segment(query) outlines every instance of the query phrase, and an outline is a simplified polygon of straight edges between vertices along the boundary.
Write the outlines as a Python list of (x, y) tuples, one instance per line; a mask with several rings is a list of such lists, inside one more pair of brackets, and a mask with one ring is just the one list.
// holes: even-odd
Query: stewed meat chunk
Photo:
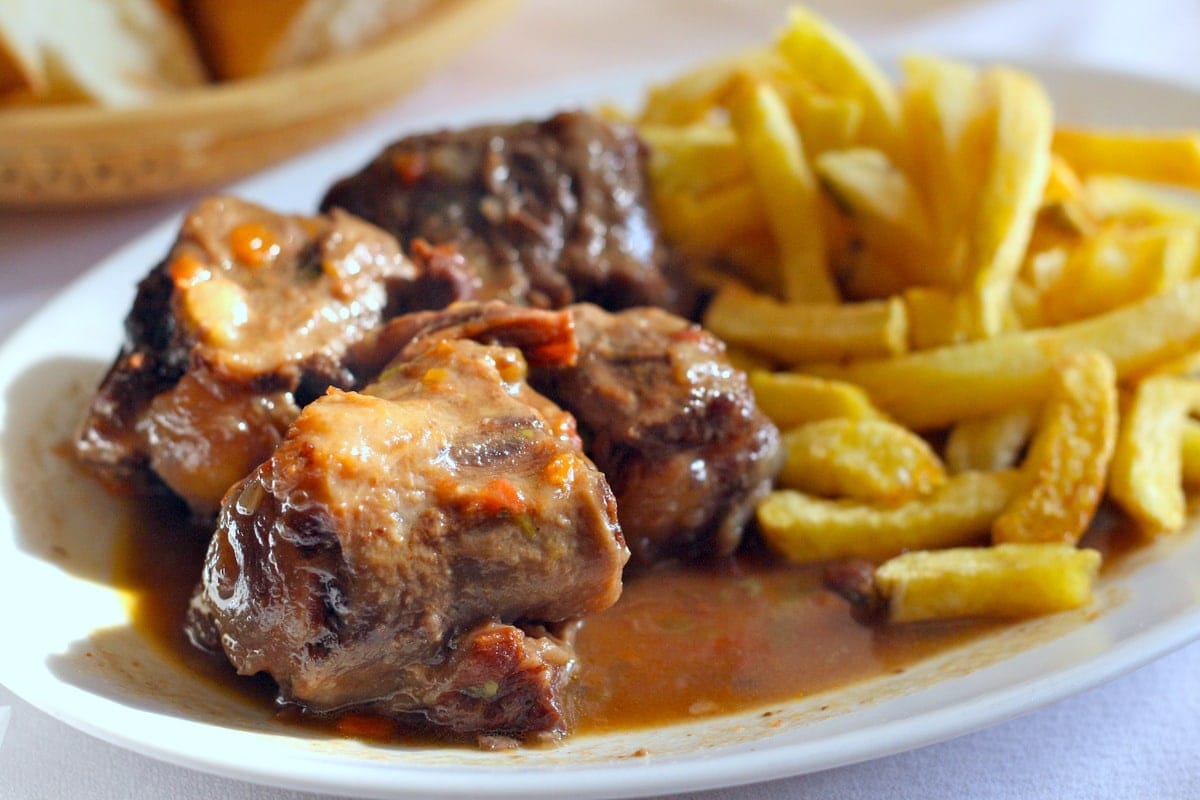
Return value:
[(475, 297), (556, 309), (574, 301), (591, 301), (610, 308), (651, 305), (681, 309), (687, 299), (668, 275), (668, 253), (662, 244), (644, 178), (645, 146), (631, 127), (608, 123), (584, 112), (569, 112), (544, 120), (415, 135), (392, 143), (359, 172), (333, 185), (322, 202), (322, 209), (343, 208), (396, 234), (404, 246), (419, 238), (434, 244), (453, 244), (464, 254), (473, 274)]
[(314, 218), (281, 215), (231, 197), (204, 199), (188, 213), (170, 254), (143, 279), (125, 324), (126, 341), (93, 400), (74, 447), (79, 460), (110, 483), (169, 487), (202, 516), (214, 513), (225, 490), (268, 456), (302, 403), (331, 386), (352, 387), (359, 381), (353, 352), (407, 296), (430, 280), (429, 274), (401, 254), (394, 237), (341, 211)]
[(460, 733), (524, 736), (561, 734), (567, 724), (561, 691), (575, 664), (568, 631), (572, 620), (610, 606), (620, 594), (621, 572), (628, 555), (606, 479), (583, 453), (571, 416), (527, 386), (525, 353), (541, 364), (571, 364), (576, 352), (568, 313), (517, 309), (497, 304), (455, 306), (439, 314), (418, 314), (405, 325), (395, 324), (399, 356), (361, 393), (333, 390), (304, 408), (273, 455), (229, 493), (223, 505), (193, 608), (192, 636), (218, 642), (239, 673), (268, 672), (278, 684), (282, 698), (319, 713), (350, 709), (404, 718)]
[(612, 315), (590, 304), (571, 305), (580, 352), (575, 366), (538, 368), (532, 376), (534, 386), (575, 415), (589, 455), (606, 475), (616, 495), (621, 524), (637, 564), (644, 566), (662, 558), (712, 558), (733, 553), (757, 501), (768, 491), (783, 459), (778, 430), (757, 407), (744, 375), (729, 364), (720, 341), (696, 325), (660, 309), (631, 309)]

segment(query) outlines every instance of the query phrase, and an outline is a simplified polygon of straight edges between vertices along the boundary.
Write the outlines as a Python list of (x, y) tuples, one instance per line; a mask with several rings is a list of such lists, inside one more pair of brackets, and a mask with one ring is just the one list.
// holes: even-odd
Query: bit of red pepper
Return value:
[(520, 515), (526, 511), (527, 503), (526, 498), (512, 482), (504, 478), (493, 478), (475, 493), (470, 503), (471, 507), (485, 514), (493, 515), (504, 513), (514, 516)]
[(196, 256), (189, 252), (184, 252), (173, 258), (168, 267), (168, 273), (177, 289), (185, 289), (201, 281), (208, 279), (210, 272), (207, 265)]
[(566, 487), (574, 478), (574, 472), (577, 461), (576, 457), (572, 454), (564, 452), (557, 455), (544, 467), (543, 476), (547, 482), (561, 489)]
[(578, 432), (577, 419), (568, 412), (564, 411), (549, 419), (550, 429), (556, 437), (573, 445), (578, 449), (582, 449), (582, 441)]
[(675, 333), (670, 337), (672, 341), (687, 343), (695, 343), (704, 342), (706, 337), (704, 331), (698, 326), (691, 326)]
[(245, 223), (234, 228), (230, 234), (230, 244), (233, 255), (241, 263), (250, 267), (258, 267), (275, 258), (280, 251), (280, 246), (272, 232), (265, 225), (258, 223)]
[(428, 170), (428, 163), (423, 154), (410, 152), (401, 152), (392, 157), (391, 164), (395, 173), (404, 185), (409, 186), (414, 185), (424, 177)]

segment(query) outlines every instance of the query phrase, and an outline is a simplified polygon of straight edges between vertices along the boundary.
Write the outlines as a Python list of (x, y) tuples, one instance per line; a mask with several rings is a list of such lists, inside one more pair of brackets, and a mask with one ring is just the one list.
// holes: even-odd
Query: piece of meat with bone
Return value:
[(527, 386), (527, 362), (561, 366), (573, 362), (575, 347), (570, 314), (489, 304), (458, 304), (441, 313), (417, 313), (392, 325), (398, 356), (363, 393), (333, 390), (304, 408), (273, 455), (227, 495), (208, 554), (189, 626), (194, 641), (217, 641), (240, 674), (269, 673), (278, 684), (282, 699), (318, 713), (348, 711), (386, 715), (461, 734), (555, 737), (568, 727), (562, 690), (575, 664), (570, 638), (571, 621), (615, 603), (628, 554), (606, 479), (584, 454), (571, 416)]
[(589, 455), (607, 477), (616, 495), (621, 524), (638, 567), (673, 556), (688, 560), (727, 556), (735, 550), (757, 501), (767, 493), (783, 459), (778, 429), (757, 407), (744, 375), (726, 360), (724, 343), (694, 324), (660, 309), (640, 308), (612, 314), (588, 303), (570, 306), (580, 350), (575, 366), (537, 368), (530, 377), (535, 387), (576, 416)]
[(545, 120), (415, 135), (392, 143), (359, 172), (338, 182), (326, 194), (321, 208), (343, 208), (395, 234), (405, 247), (416, 238), (457, 247), (474, 273), (475, 297), (545, 308), (559, 308), (576, 301), (593, 302), (609, 308), (654, 305), (687, 312), (690, 301), (660, 237), (644, 174), (647, 149), (632, 127), (610, 123), (583, 112), (564, 112)]
[(302, 404), (332, 386), (351, 388), (361, 380), (355, 361), (355, 347), (364, 346), (385, 318), (410, 303), (412, 294), (431, 296), (451, 300), (455, 278), (451, 257), (431, 252), (423, 267), (403, 257), (393, 236), (338, 210), (322, 217), (284, 216), (232, 197), (216, 197), (199, 202), (187, 215), (169, 255), (140, 283), (126, 326), (125, 343), (92, 402), (74, 445), (77, 459), (110, 484), (161, 490), (162, 484), (183, 498), (200, 517), (214, 514), (224, 491), (269, 455)]

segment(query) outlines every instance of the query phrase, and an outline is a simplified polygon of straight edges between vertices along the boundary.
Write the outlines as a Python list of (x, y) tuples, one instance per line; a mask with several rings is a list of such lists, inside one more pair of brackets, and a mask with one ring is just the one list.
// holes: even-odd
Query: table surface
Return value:
[[(690, 795), (708, 800), (774, 800), (778, 798), (961, 798), (1200, 797), (1200, 646), (1198, 642), (1100, 687), (1041, 710), (958, 739), (861, 764), (785, 780)], [(762, 40), (782, 22), (787, 2), (723, 0), (526, 0), (515, 13), (414, 92), (363, 127), (383, 132), (406, 120), (534, 89), (548, 81), (583, 80), (610, 70), (635, 71), (709, 56)], [(870, 48), (886, 51), (918, 49), (975, 53), (1097, 65), (1200, 82), (1200, 5), (1191, 0), (1106, 0), (1011, 0), (994, 2), (829, 0), (808, 3)], [(0, 687), (0, 798), (243, 799), (281, 800), (312, 795), (254, 786), (161, 763), (92, 738), (50, 718)], [(133, 207), (62, 212), (0, 214), (0, 339), (60, 288), (121, 244), (188, 206), (188, 197)]]

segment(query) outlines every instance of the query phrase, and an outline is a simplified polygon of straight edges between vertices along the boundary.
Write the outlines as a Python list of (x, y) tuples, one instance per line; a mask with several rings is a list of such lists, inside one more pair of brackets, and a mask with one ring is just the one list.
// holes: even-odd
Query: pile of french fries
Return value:
[(1200, 205), (1187, 192), (1200, 190), (1200, 134), (1056, 128), (1051, 101), (1036, 78), (1018, 70), (916, 55), (903, 59), (895, 82), (848, 37), (805, 9), (795, 8), (781, 34), (770, 44), (698, 68), (650, 91), (636, 121), (651, 147), (650, 168), (661, 225), (714, 294), (703, 320), (747, 370), (760, 406), (783, 429), (787, 459), (776, 489), (756, 509), (760, 530), (773, 549), (798, 562), (857, 557), (876, 562), (875, 579), (894, 621), (964, 616), (1018, 617), (1079, 607), (1090, 602), (1101, 554), (1079, 544), (1106, 499), (1149, 537), (1179, 530), (1187, 517), (1186, 485), (1200, 483), (1200, 319)]

